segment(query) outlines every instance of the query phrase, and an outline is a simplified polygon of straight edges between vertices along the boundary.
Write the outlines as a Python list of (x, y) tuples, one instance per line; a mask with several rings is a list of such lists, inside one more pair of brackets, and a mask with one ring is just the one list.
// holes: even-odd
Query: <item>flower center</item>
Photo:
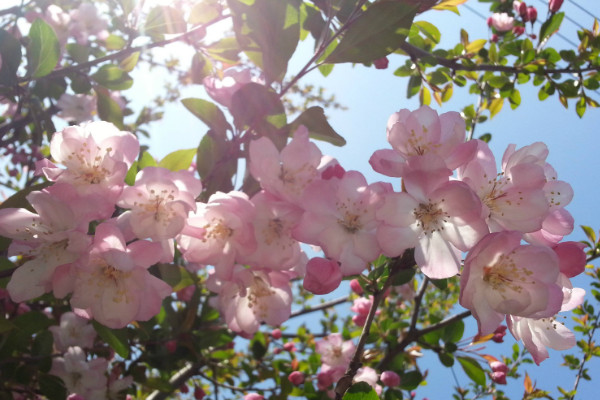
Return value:
[[(449, 216), (439, 205), (439, 203), (421, 203), (412, 211), (417, 221), (417, 226), (419, 226), (423, 229), (424, 233), (432, 233), (436, 231), (440, 231), (446, 228), (442, 225), (446, 223)], [(440, 201), (443, 202), (444, 198)]]
[(492, 266), (487, 266), (483, 268), (483, 280), (493, 289), (501, 293), (505, 293), (507, 289), (520, 293), (523, 289), (521, 285), (523, 283), (532, 283), (527, 278), (533, 274), (530, 270), (523, 268), (519, 268), (509, 256), (505, 255), (501, 255), (497, 263)]
[(202, 241), (205, 242), (209, 239), (220, 240), (225, 240), (232, 236), (234, 232), (234, 230), (227, 226), (222, 219), (218, 218), (214, 218), (212, 224), (206, 224), (203, 228), (207, 230)]

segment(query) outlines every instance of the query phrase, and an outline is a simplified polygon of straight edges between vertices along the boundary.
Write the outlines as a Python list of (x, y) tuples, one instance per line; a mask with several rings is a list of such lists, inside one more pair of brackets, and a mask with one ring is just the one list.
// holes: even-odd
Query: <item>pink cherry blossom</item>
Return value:
[(497, 174), (495, 159), (487, 143), (477, 140), (477, 154), (471, 161), (458, 169), (458, 178), (466, 183), (477, 193), (484, 205), (484, 211), (491, 231), (510, 230), (517, 230), (524, 233), (533, 232), (540, 229), (549, 211), (549, 206), (544, 189), (546, 182), (544, 167), (548, 151), (544, 143), (534, 143), (515, 152), (514, 145), (509, 146), (504, 155), (502, 165), (502, 172)]
[(57, 350), (61, 352), (66, 352), (70, 346), (71, 347), (91, 348), (96, 336), (96, 332), (93, 326), (85, 319), (78, 316), (72, 312), (66, 312), (60, 317), (60, 326), (52, 326), (48, 329), (52, 332), (54, 339), (54, 344)]
[(306, 275), (303, 282), (303, 287), (311, 293), (319, 295), (328, 294), (340, 286), (343, 276), (339, 265), (337, 261), (316, 257), (309, 260), (306, 267)]
[(468, 253), (461, 279), (460, 304), (471, 311), (477, 321), (480, 335), (491, 334), (500, 324), (506, 314), (530, 318), (550, 317), (560, 310), (563, 298), (562, 290), (556, 283), (559, 272), (558, 256), (548, 247), (520, 244), (521, 234), (512, 230), (487, 235)]
[(276, 271), (266, 272), (254, 270), (237, 265), (234, 269), (230, 279), (221, 281), (216, 274), (212, 274), (207, 283), (208, 289), (219, 294), (216, 300), (216, 305), (231, 330), (248, 334), (254, 334), (262, 322), (275, 326), (279, 325), (288, 319), (291, 313), (292, 294), (289, 280), (285, 274)]
[(70, 394), (77, 394), (81, 396), (85, 399), (95, 399), (106, 398), (107, 380), (105, 373), (107, 369), (107, 360), (103, 358), (95, 358), (88, 361), (84, 352), (80, 347), (70, 347), (63, 357), (58, 357), (53, 359), (52, 366), (50, 373), (61, 378)]
[(324, 338), (315, 342), (315, 351), (321, 355), (321, 361), (327, 371), (336, 370), (334, 380), (336, 380), (343, 375), (351, 360), (356, 348), (354, 344), (351, 340), (344, 341), (340, 333), (332, 333)]
[(514, 18), (510, 16), (506, 13), (494, 13), (491, 17), (491, 26), (499, 32), (505, 32), (509, 31), (513, 28), (514, 24)]
[(133, 232), (139, 238), (149, 238), (159, 241), (173, 238), (180, 233), (184, 226), (189, 213), (197, 208), (195, 199), (200, 193), (202, 189), (201, 183), (189, 171), (170, 171), (164, 168), (154, 167), (146, 167), (137, 174), (135, 185), (125, 187), (117, 202), (120, 207), (131, 209), (129, 221)]
[(72, 190), (63, 187), (64, 190), (52, 191), (48, 190), (32, 192), (26, 197), (37, 213), (33, 213), (25, 209), (6, 208), (0, 210), (0, 235), (13, 239), (9, 249), (9, 255), (23, 255), (27, 257), (25, 262), (13, 273), (7, 288), (14, 302), (20, 302), (37, 297), (52, 289), (52, 278), (58, 266), (73, 263), (87, 250), (90, 240), (87, 235), (87, 227), (89, 220), (80, 212), (82, 207), (77, 200), (72, 198)]
[(401, 379), (399, 375), (395, 372), (394, 371), (386, 370), (381, 373), (380, 378), (381, 381), (385, 386), (390, 387), (395, 387), (400, 385)]
[(96, 104), (97, 101), (95, 96), (83, 94), (76, 94), (72, 95), (67, 93), (63, 93), (57, 102), (57, 106), (61, 111), (56, 115), (70, 122), (81, 123), (92, 120), (96, 112), (97, 105)]
[(323, 248), (326, 256), (340, 262), (342, 272), (345, 276), (361, 273), (370, 262), (377, 258), (381, 251), (376, 239), (376, 231), (379, 223), (375, 217), (376, 210), (381, 202), (383, 193), (391, 191), (391, 187), (383, 184), (374, 184), (368, 185), (363, 175), (356, 171), (347, 171), (341, 179), (335, 178), (326, 181), (322, 180), (313, 182), (305, 191), (302, 200), (303, 206), (306, 210), (299, 223), (293, 231), (294, 237), (303, 242), (317, 245)]
[(69, 31), (71, 36), (75, 37), (76, 41), (81, 45), (87, 45), (90, 36), (95, 36), (102, 40), (106, 39), (108, 33), (106, 29), (109, 24), (98, 15), (98, 11), (94, 5), (90, 3), (82, 3), (78, 8), (70, 12), (71, 22), (69, 25)]
[(260, 84), (265, 84), (263, 77), (255, 76), (250, 69), (230, 68), (223, 72), (222, 77), (208, 76), (203, 79), (203, 85), (208, 95), (214, 100), (226, 107), (230, 108), (233, 94), (238, 90), (248, 83), (252, 82)]
[(74, 294), (71, 298), (71, 305), (78, 310), (78, 315), (87, 316), (111, 328), (121, 328), (135, 320), (146, 321), (159, 312), (164, 298), (171, 293), (171, 288), (164, 282), (149, 273), (148, 268), (159, 261), (162, 255), (161, 244), (144, 241), (136, 241), (127, 246), (119, 229), (111, 223), (103, 223), (96, 227), (94, 243), (87, 257), (79, 261), (75, 270)]
[(415, 260), (424, 273), (431, 278), (438, 279), (454, 276), (458, 273), (461, 262), (461, 252), (469, 250), (482, 237), (487, 233), (488, 229), (483, 219), (481, 202), (475, 193), (463, 182), (449, 180), (450, 171), (438, 157), (431, 155), (411, 159), (408, 165), (411, 169), (404, 178), (405, 192), (386, 194), (384, 203), (377, 212), (377, 218), (383, 222), (377, 233), (377, 238), (385, 255), (392, 257), (399, 256), (408, 248), (415, 247)]
[(421, 156), (426, 154), (438, 156), (442, 159), (448, 168), (454, 169), (468, 160), (475, 147), (473, 143), (465, 143), (465, 122), (458, 112), (449, 112), (438, 116), (436, 111), (427, 106), (423, 106), (417, 110), (411, 111), (403, 109), (395, 113), (389, 118), (387, 126), (387, 136), (393, 150), (386, 149), (376, 151), (370, 159), (370, 163), (374, 170), (388, 176), (401, 177), (406, 173), (406, 163), (409, 158)]
[(290, 202), (301, 205), (301, 197), (307, 186), (319, 176), (317, 169), (321, 162), (321, 152), (315, 144), (309, 141), (309, 132), (304, 126), (300, 126), (293, 135), (293, 139), (286, 145), (280, 153), (270, 139), (263, 137), (251, 142), (249, 147), (250, 161), (250, 172), (260, 183), (264, 190)]
[(197, 203), (197, 210), (189, 215), (186, 225), (181, 233), (176, 239), (179, 247), (186, 261), (215, 266), (216, 275), (221, 279), (229, 278), (237, 257), (247, 257), (255, 251), (257, 245), (252, 224), (255, 216), (255, 208), (246, 194), (242, 192), (233, 191), (228, 193), (217, 192), (210, 197), (208, 203)]
[(369, 384), (375, 391), (380, 396), (383, 388), (378, 384), (379, 377), (377, 373), (373, 368), (369, 367), (363, 367), (358, 369), (355, 375), (353, 381), (356, 382), (365, 382)]
[(298, 222), (302, 214), (302, 210), (294, 205), (279, 199), (262, 190), (251, 199), (256, 211), (253, 223), (254, 234), (257, 244), (256, 250), (247, 257), (242, 257), (240, 262), (261, 268), (267, 268), (275, 270), (289, 270), (297, 266), (302, 261), (302, 251), (299, 242), (292, 237), (292, 229)]

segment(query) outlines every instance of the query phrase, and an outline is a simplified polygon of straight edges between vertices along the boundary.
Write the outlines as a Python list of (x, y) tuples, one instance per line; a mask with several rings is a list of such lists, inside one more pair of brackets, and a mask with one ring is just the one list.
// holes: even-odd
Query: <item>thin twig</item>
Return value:
[(325, 302), (316, 306), (312, 307), (305, 308), (298, 311), (294, 312), (290, 315), (290, 319), (305, 314), (330, 308), (343, 303), (349, 300), (349, 296), (346, 296), (326, 302)]
[(169, 379), (169, 383), (173, 389), (167, 392), (156, 390), (149, 395), (146, 399), (149, 400), (165, 400), (173, 392), (187, 381), (187, 380), (196, 375), (199, 375), (199, 369), (206, 364), (201, 363), (187, 363), (183, 368), (178, 371)]
[[(575, 396), (580, 379), (582, 375), (585, 364), (589, 358), (588, 354), (584, 354), (584, 356), (578, 371), (574, 384), (573, 388), (571, 392), (573, 393), (569, 400), (573, 400)], [(587, 344), (589, 349), (593, 348), (592, 344), (595, 332), (599, 325), (600, 311), (596, 316), (594, 326), (588, 334), (588, 339)]]

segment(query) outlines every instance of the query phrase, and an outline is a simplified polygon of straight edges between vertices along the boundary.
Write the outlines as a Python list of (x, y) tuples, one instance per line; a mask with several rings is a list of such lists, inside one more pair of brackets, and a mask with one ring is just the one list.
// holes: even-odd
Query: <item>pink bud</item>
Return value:
[(503, 338), (506, 334), (506, 329), (508, 328), (504, 325), (500, 325), (494, 332), (494, 335), (491, 340), (497, 343), (501, 343), (503, 342)]
[(352, 279), (350, 282), (350, 287), (352, 291), (358, 295), (362, 295), (364, 292), (358, 280), (359, 279)]
[(273, 329), (271, 333), (271, 337), (272, 337), (277, 340), (281, 338), (282, 336), (282, 331), (280, 329), (276, 328), (277, 329)]
[(537, 19), (537, 9), (534, 7), (528, 7), (527, 10), (527, 18), (533, 25)]
[(180, 386), (179, 391), (184, 394), (190, 393), (189, 392), (189, 388), (186, 384)]
[(491, 379), (496, 383), (501, 384), (506, 384), (506, 373), (500, 372), (492, 372), (490, 375)]
[(298, 371), (293, 371), (293, 372), (289, 374), (288, 379), (293, 385), (298, 386), (304, 382), (305, 378), (304, 374), (302, 372)]
[(273, 354), (275, 354), (276, 355), (281, 353), (282, 351), (282, 349), (278, 347), (277, 347), (273, 349)]
[(296, 349), (295, 344), (292, 342), (288, 342), (283, 345), (284, 350), (285, 350), (289, 352), (294, 352)]
[(315, 257), (308, 261), (306, 268), (306, 275), (304, 279), (303, 285), (305, 289), (314, 294), (321, 295), (330, 293), (338, 287), (342, 280), (342, 275), (340, 267), (336, 261), (323, 258)]
[(518, 26), (516, 26), (513, 27), (513, 33), (515, 36), (519, 36), (525, 32), (525, 27), (516, 25)]
[(498, 42), (499, 38), (497, 34), (492, 34), (490, 40), (490, 41), (495, 43)]
[(67, 400), (85, 400), (85, 398), (78, 394), (74, 393), (72, 394), (70, 394), (67, 398)]
[(527, 20), (528, 15), (527, 10), (528, 8), (525, 2), (520, 2), (518, 10), (519, 14), (525, 23)]
[(194, 392), (194, 399), (198, 400), (202, 400), (206, 395), (205, 391), (200, 387), (196, 386)]
[(250, 393), (246, 395), (245, 394), (244, 400), (264, 400), (264, 396), (261, 395), (256, 393)]
[(331, 373), (327, 372), (319, 372), (317, 375), (317, 385), (320, 391), (321, 390), (325, 390), (330, 386), (333, 384), (333, 377)]
[(499, 361), (492, 361), (489, 365), (493, 372), (501, 372), (505, 373), (508, 372), (508, 367), (503, 362)]
[(352, 321), (358, 326), (361, 327), (365, 325), (367, 317), (368, 316), (364, 315), (358, 314), (360, 315), (355, 315), (352, 317)]
[(549, 3), (549, 8), (550, 12), (555, 13), (559, 11), (564, 1), (565, 0), (550, 0)]
[(395, 387), (400, 385), (401, 380), (398, 374), (392, 371), (387, 370), (381, 373), (380, 379), (383, 384), (388, 387)]
[(170, 340), (166, 342), (165, 345), (166, 348), (169, 353), (173, 353), (176, 351), (177, 347), (177, 342), (174, 340)]
[(490, 15), (490, 17), (488, 17), (486, 22), (487, 22), (488, 27), (491, 27), (493, 24), (493, 19)]
[(387, 69), (389, 64), (389, 61), (387, 57), (383, 57), (375, 60), (373, 62), (376, 69)]

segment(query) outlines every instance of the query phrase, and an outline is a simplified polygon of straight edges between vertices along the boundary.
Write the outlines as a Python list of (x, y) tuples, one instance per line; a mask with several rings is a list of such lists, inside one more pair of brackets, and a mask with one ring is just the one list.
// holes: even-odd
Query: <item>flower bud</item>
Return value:
[(491, 379), (496, 383), (501, 384), (506, 384), (506, 373), (498, 371), (499, 372), (492, 372), (490, 375)]
[(256, 393), (250, 393), (244, 396), (244, 400), (264, 400), (264, 396), (261, 395)]
[(184, 384), (179, 387), (179, 391), (184, 394), (185, 394), (189, 393), (189, 389), (187, 385)]
[(281, 338), (282, 336), (282, 331), (280, 329), (276, 328), (277, 329), (273, 329), (271, 333), (271, 337), (272, 337), (277, 340)]
[(67, 397), (67, 400), (85, 400), (85, 398), (79, 394), (73, 393)]
[(200, 387), (196, 386), (194, 392), (194, 399), (198, 400), (202, 400), (206, 395), (205, 391)]
[(177, 348), (177, 342), (174, 340), (170, 340), (165, 343), (165, 347), (170, 354), (171, 352), (171, 354), (175, 352)]
[(492, 361), (489, 365), (493, 372), (501, 372), (506, 374), (508, 372), (508, 368), (505, 363), (504, 363), (500, 361)]
[(528, 7), (527, 10), (527, 18), (533, 25), (537, 19), (537, 9), (534, 7)]
[(518, 26), (514, 26), (512, 31), (515, 36), (519, 36), (525, 32), (525, 27), (517, 25)]
[(305, 378), (304, 374), (302, 372), (298, 371), (293, 371), (293, 372), (289, 374), (288, 379), (293, 385), (298, 386), (304, 382)]
[(564, 1), (565, 0), (550, 0), (549, 3), (549, 9), (551, 13), (555, 13), (559, 11)]
[(325, 390), (330, 386), (333, 384), (333, 378), (330, 372), (319, 372), (317, 375), (317, 387), (321, 390)]
[(358, 280), (359, 279), (352, 279), (350, 282), (350, 287), (352, 291), (358, 295), (362, 295), (364, 291), (363, 290)]
[(389, 64), (389, 61), (387, 57), (384, 57), (377, 59), (373, 62), (376, 69), (387, 69)]
[(381, 373), (380, 379), (383, 384), (388, 387), (395, 387), (400, 385), (401, 380), (398, 374), (392, 371), (387, 370)]
[(492, 34), (490, 39), (490, 43), (491, 42), (495, 43), (498, 42), (499, 38), (497, 34)]
[(296, 349), (295, 344), (292, 342), (288, 342), (283, 345), (284, 350), (285, 350), (289, 352), (294, 352)]
[(528, 11), (527, 13), (528, 8), (524, 1), (519, 4), (518, 11), (518, 13), (525, 23), (526, 22), (528, 21)]
[(494, 332), (494, 335), (491, 340), (497, 343), (501, 343), (503, 342), (503, 338), (506, 334), (506, 329), (508, 328), (504, 325), (500, 325)]
[(488, 17), (486, 21), (489, 28), (490, 27), (493, 25), (493, 19), (490, 15), (490, 17)]
[(306, 275), (304, 279), (303, 285), (305, 289), (314, 294), (321, 295), (330, 293), (338, 287), (342, 280), (342, 273), (339, 265), (336, 261), (318, 257), (315, 257), (308, 261), (306, 268)]

